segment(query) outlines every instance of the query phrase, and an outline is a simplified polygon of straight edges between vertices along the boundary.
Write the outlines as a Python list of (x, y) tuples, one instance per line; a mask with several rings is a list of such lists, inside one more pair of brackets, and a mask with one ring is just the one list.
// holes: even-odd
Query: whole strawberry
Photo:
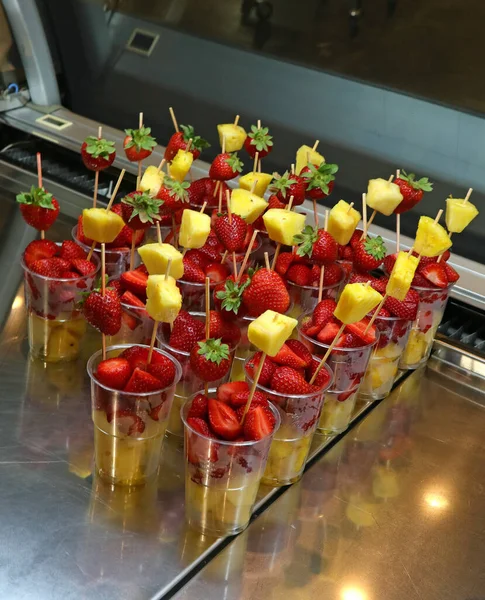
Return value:
[(361, 271), (370, 271), (378, 268), (383, 262), (386, 255), (386, 248), (383, 240), (380, 235), (374, 238), (369, 237), (359, 242), (354, 248), (354, 268)]
[(192, 153), (195, 161), (199, 157), (202, 150), (211, 146), (206, 140), (195, 134), (193, 126), (189, 125), (180, 125), (180, 130), (172, 135), (165, 150), (164, 157), (167, 162), (171, 162), (179, 150), (186, 150), (189, 141), (191, 140), (190, 152)]
[(333, 263), (338, 259), (338, 245), (335, 239), (327, 232), (323, 229), (316, 229), (307, 224), (302, 233), (295, 237), (295, 241), (299, 244), (297, 251), (297, 256), (306, 256), (319, 263), (326, 265)]
[(153, 225), (155, 221), (160, 219), (160, 208), (162, 204), (161, 200), (153, 198), (142, 192), (135, 191), (127, 195), (121, 202), (122, 218), (132, 230), (140, 230), (147, 229)]
[(244, 144), (244, 148), (252, 160), (258, 151), (260, 160), (271, 152), (273, 145), (272, 137), (269, 133), (269, 128), (265, 127), (258, 127), (254, 125), (251, 125), (251, 129), (246, 138)]
[(394, 179), (394, 183), (399, 186), (403, 199), (394, 210), (394, 214), (401, 214), (412, 209), (423, 198), (424, 192), (431, 192), (433, 189), (433, 185), (426, 176), (416, 181), (414, 173), (407, 174), (403, 169), (400, 175), (400, 177)]
[[(208, 206), (213, 206), (218, 204), (218, 194), (214, 195), (215, 187), (218, 183), (209, 177), (205, 177), (194, 181), (190, 185), (187, 191), (188, 191), (189, 203), (192, 205), (202, 206), (206, 201)], [(228, 186), (223, 182), (219, 182), (222, 193), (222, 197), (226, 198), (226, 190), (229, 190)]]
[(30, 193), (21, 193), (16, 196), (16, 201), (21, 205), (20, 210), (23, 217), (27, 224), (40, 231), (46, 231), (51, 227), (57, 218), (60, 208), (56, 199), (43, 188), (37, 188), (32, 185)]
[(132, 162), (137, 162), (149, 157), (156, 145), (156, 140), (151, 135), (151, 128), (146, 127), (142, 127), (139, 129), (125, 129), (126, 136), (123, 142), (123, 146), (127, 159)]
[(171, 214), (176, 211), (185, 208), (188, 204), (189, 199), (187, 191), (190, 185), (187, 181), (179, 182), (169, 177), (165, 177), (163, 183), (156, 196), (156, 199), (161, 201), (160, 210), (160, 214)]
[(116, 291), (110, 288), (106, 288), (104, 297), (99, 287), (90, 292), (84, 301), (82, 307), (84, 316), (91, 325), (105, 335), (116, 335), (119, 331), (121, 327), (122, 317), (122, 311), (120, 299)]
[(306, 181), (307, 185), (306, 192), (306, 196), (311, 199), (314, 200), (322, 199), (328, 196), (333, 190), (335, 178), (334, 175), (338, 170), (338, 166), (335, 164), (330, 164), (322, 163), (318, 168), (314, 165), (310, 164), (302, 169), (300, 174)]
[(260, 315), (267, 310), (272, 310), (276, 312), (284, 313), (288, 310), (290, 303), (290, 297), (284, 281), (279, 274), (263, 267), (252, 276), (250, 283), (243, 293), (243, 302), (248, 311), (248, 315), (256, 317)]
[(272, 376), (270, 384), (272, 390), (283, 394), (296, 395), (302, 395), (311, 393), (314, 389), (305, 379), (300, 373), (291, 367), (285, 366), (281, 366), (276, 368)]
[(169, 345), (172, 347), (185, 352), (190, 352), (195, 345), (204, 338), (204, 323), (196, 319), (186, 311), (181, 310), (174, 322), (170, 336)]
[(248, 228), (247, 224), (239, 215), (235, 214), (231, 215), (223, 214), (215, 219), (214, 230), (219, 240), (224, 247), (229, 252), (240, 252), (245, 250), (245, 240)]
[(270, 191), (274, 193), (279, 201), (285, 204), (288, 204), (290, 197), (293, 196), (293, 206), (301, 205), (304, 202), (307, 185), (307, 180), (301, 176), (289, 173), (287, 170), (283, 175), (274, 174), (274, 179), (270, 187)]
[(190, 364), (195, 374), (204, 381), (209, 382), (219, 380), (228, 373), (231, 366), (231, 361), (229, 353), (229, 346), (222, 343), (220, 339), (211, 338), (198, 342), (192, 349), (190, 355)]
[(211, 165), (209, 173), (209, 178), (220, 181), (226, 181), (232, 179), (242, 172), (243, 164), (237, 155), (237, 153), (221, 153), (216, 156)]
[(81, 147), (81, 155), (83, 162), (87, 169), (94, 171), (100, 171), (109, 167), (113, 162), (116, 156), (115, 146), (114, 143), (103, 138), (99, 138), (92, 136), (86, 138)]

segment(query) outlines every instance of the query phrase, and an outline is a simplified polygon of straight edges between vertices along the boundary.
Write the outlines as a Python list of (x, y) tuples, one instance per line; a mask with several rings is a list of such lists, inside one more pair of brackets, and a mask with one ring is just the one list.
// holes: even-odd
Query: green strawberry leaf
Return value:
[(229, 359), (229, 346), (226, 344), (222, 344), (221, 338), (217, 339), (210, 338), (210, 339), (203, 341), (198, 342), (199, 349), (198, 352), (199, 355), (204, 356), (205, 359), (218, 365), (225, 359)]
[(113, 154), (115, 151), (115, 147), (114, 142), (107, 140), (103, 138), (100, 139), (93, 136), (86, 137), (85, 143), (87, 144), (86, 151), (89, 154), (94, 158), (101, 158), (108, 159), (110, 154)]
[(147, 127), (143, 127), (140, 129), (126, 129), (125, 131), (126, 135), (131, 137), (131, 138), (124, 147), (127, 148), (135, 147), (138, 153), (143, 149), (152, 151), (157, 144), (155, 138), (151, 136), (151, 128)]
[(428, 177), (424, 177), (418, 180), (415, 180), (415, 174), (413, 173), (408, 174), (403, 169), (400, 174), (399, 179), (407, 182), (413, 189), (417, 190), (421, 190), (425, 192), (431, 192), (433, 189), (433, 183), (429, 181)]
[(231, 168), (233, 172), (242, 172), (243, 166), (243, 164), (236, 153), (231, 153), (229, 157), (225, 159), (225, 161)]
[(277, 172), (273, 173), (273, 181), (270, 186), (270, 191), (275, 193), (280, 192), (285, 199), (286, 197), (287, 191), (290, 187), (292, 185), (297, 183), (297, 179), (290, 175), (289, 171), (285, 171), (284, 175), (279, 175)]
[(252, 125), (251, 127), (251, 131), (248, 136), (251, 140), (250, 144), (255, 146), (258, 152), (264, 151), (268, 151), (269, 147), (273, 146), (272, 136), (269, 133), (269, 129), (266, 127), (262, 128)]
[(146, 223), (149, 222), (153, 224), (154, 220), (158, 220), (161, 218), (159, 212), (160, 207), (163, 203), (163, 201), (155, 198), (152, 198), (146, 194), (141, 192), (136, 194), (133, 196), (127, 196), (121, 200), (122, 203), (132, 207), (133, 209), (131, 216), (130, 214), (129, 222), (137, 215), (142, 223)]
[(225, 285), (225, 289), (217, 292), (216, 295), (218, 299), (222, 300), (221, 306), (227, 311), (237, 314), (241, 305), (242, 299), (242, 294), (249, 285), (250, 283), (250, 278), (240, 285), (231, 280), (226, 280)]
[(193, 126), (189, 125), (185, 126), (186, 125), (180, 125), (180, 129), (182, 130), (183, 134), (183, 138), (185, 142), (189, 142), (189, 140), (192, 140), (191, 148), (192, 147), (200, 151), (211, 146), (209, 142), (200, 136), (196, 135)]
[(52, 194), (45, 192), (47, 191), (43, 188), (32, 186), (30, 192), (21, 193), (16, 196), (16, 200), (19, 204), (23, 204), (32, 205), (51, 210), (55, 210), (56, 208), (53, 203), (53, 198)]
[(364, 242), (364, 248), (367, 253), (368, 254), (377, 260), (383, 259), (387, 255), (387, 250), (383, 240), (381, 236), (378, 236), (374, 238), (367, 238)]
[(320, 189), (323, 193), (328, 194), (329, 190), (328, 185), (330, 182), (335, 180), (334, 174), (338, 171), (339, 167), (335, 164), (322, 163), (318, 168), (314, 165), (308, 162), (309, 171), (302, 173), (302, 177), (308, 180), (307, 189), (309, 190), (316, 189)]
[(190, 187), (190, 183), (186, 181), (180, 182), (168, 177), (164, 177), (163, 187), (169, 190), (169, 195), (184, 203), (189, 201), (187, 189)]
[(316, 227), (315, 228), (309, 225), (306, 225), (301, 234), (295, 235), (293, 241), (299, 246), (297, 250), (297, 255), (301, 256), (305, 256), (312, 257), (313, 247), (314, 243), (318, 240), (318, 231)]

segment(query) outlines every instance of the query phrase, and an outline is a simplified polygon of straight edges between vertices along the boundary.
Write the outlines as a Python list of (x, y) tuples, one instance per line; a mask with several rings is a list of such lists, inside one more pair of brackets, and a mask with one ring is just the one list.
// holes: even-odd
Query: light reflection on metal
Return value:
[(341, 592), (341, 600), (367, 600), (367, 596), (364, 591), (357, 587), (344, 587)]
[(449, 501), (447, 497), (442, 494), (438, 492), (427, 492), (424, 496), (424, 501), (427, 506), (428, 507), (434, 510), (443, 510), (449, 507)]

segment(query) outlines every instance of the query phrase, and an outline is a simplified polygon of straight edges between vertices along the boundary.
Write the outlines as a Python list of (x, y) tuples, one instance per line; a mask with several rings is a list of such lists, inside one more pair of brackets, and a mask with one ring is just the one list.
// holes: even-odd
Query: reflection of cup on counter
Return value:
[(335, 498), (335, 494), (338, 484), (338, 478), (341, 456), (344, 447), (343, 444), (336, 445), (320, 459), (308, 472), (308, 477), (304, 477), (302, 481), (301, 508), (300, 506), (299, 517), (300, 521), (313, 521), (324, 516), (328, 519), (335, 514), (341, 501)]

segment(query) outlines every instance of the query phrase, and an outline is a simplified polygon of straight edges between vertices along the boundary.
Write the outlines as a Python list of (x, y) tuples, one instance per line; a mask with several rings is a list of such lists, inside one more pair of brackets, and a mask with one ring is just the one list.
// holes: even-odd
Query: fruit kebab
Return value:
[(300, 176), (304, 178), (306, 185), (306, 197), (312, 200), (315, 224), (318, 228), (318, 222), (317, 201), (325, 198), (329, 196), (333, 190), (335, 179), (334, 175), (338, 170), (338, 165), (334, 164), (328, 164), (324, 162), (318, 167), (314, 165), (309, 161), (307, 165), (300, 171)]
[[(269, 133), (269, 127), (262, 127), (261, 120), (257, 120), (257, 125), (251, 125), (251, 131), (248, 133), (243, 145), (246, 151), (251, 159), (256, 159), (256, 155), (260, 161), (271, 152), (273, 148), (273, 137)], [(256, 167), (252, 170), (256, 172)]]
[(380, 178), (369, 180), (366, 198), (367, 205), (374, 211), (367, 223), (367, 230), (361, 235), (363, 240), (377, 213), (380, 212), (386, 216), (390, 216), (400, 204), (403, 200), (403, 195), (401, 192), (400, 186), (393, 182), (394, 174), (387, 180)]
[(274, 270), (282, 245), (289, 246), (293, 246), (297, 245), (298, 236), (302, 235), (305, 227), (306, 215), (294, 212), (292, 213), (293, 197), (290, 197), (289, 203), (285, 209), (270, 209), (263, 214), (263, 219), (269, 238), (277, 244), (271, 267)]
[(123, 219), (129, 228), (133, 231), (130, 256), (130, 270), (134, 269), (135, 249), (135, 242), (137, 238), (137, 232), (145, 231), (161, 219), (160, 211), (163, 201), (157, 198), (153, 198), (145, 192), (133, 191), (121, 200), (121, 209)]
[(165, 160), (169, 163), (175, 158), (179, 150), (188, 151), (193, 155), (193, 160), (197, 160), (203, 150), (210, 147), (210, 144), (200, 136), (196, 135), (193, 126), (181, 124), (179, 127), (174, 111), (170, 106), (169, 110), (172, 120), (174, 126), (175, 132), (170, 138), (164, 153)]
[(144, 127), (143, 120), (143, 113), (139, 112), (139, 129), (129, 129), (125, 130), (126, 135), (123, 142), (123, 146), (127, 159), (131, 162), (138, 162), (138, 171), (136, 188), (139, 189), (141, 178), (142, 161), (146, 158), (151, 155), (156, 145), (156, 140), (151, 134), (151, 128)]
[(216, 197), (219, 191), (219, 206), (221, 203), (221, 183), (232, 179), (242, 172), (243, 164), (237, 156), (237, 152), (243, 148), (247, 135), (243, 127), (238, 125), (240, 116), (236, 115), (234, 123), (230, 124), (219, 124), (217, 127), (221, 149), (221, 153), (216, 156), (211, 165), (209, 173), (209, 177), (217, 182), (212, 196)]
[(214, 224), (214, 230), (217, 237), (225, 249), (225, 253), (220, 263), (224, 263), (225, 257), (227, 253), (232, 253), (233, 270), (234, 278), (237, 280), (238, 275), (237, 271), (236, 256), (236, 252), (240, 252), (244, 251), (248, 228), (247, 223), (237, 214), (232, 215), (230, 199), (230, 192), (226, 190), (227, 209), (227, 213), (216, 217)]
[(102, 127), (98, 127), (98, 137), (90, 136), (85, 139), (81, 147), (81, 155), (83, 162), (87, 169), (95, 171), (94, 189), (93, 198), (93, 208), (96, 208), (98, 191), (99, 177), (99, 172), (108, 168), (113, 162), (116, 156), (116, 152), (114, 142), (102, 138)]
[[(446, 199), (446, 209), (445, 220), (450, 240), (453, 233), (461, 233), (475, 218), (479, 213), (475, 205), (470, 202), (469, 199), (473, 191), (470, 187), (464, 199), (451, 198), (451, 197)], [(440, 263), (443, 256), (441, 253), (438, 258), (437, 262)]]

